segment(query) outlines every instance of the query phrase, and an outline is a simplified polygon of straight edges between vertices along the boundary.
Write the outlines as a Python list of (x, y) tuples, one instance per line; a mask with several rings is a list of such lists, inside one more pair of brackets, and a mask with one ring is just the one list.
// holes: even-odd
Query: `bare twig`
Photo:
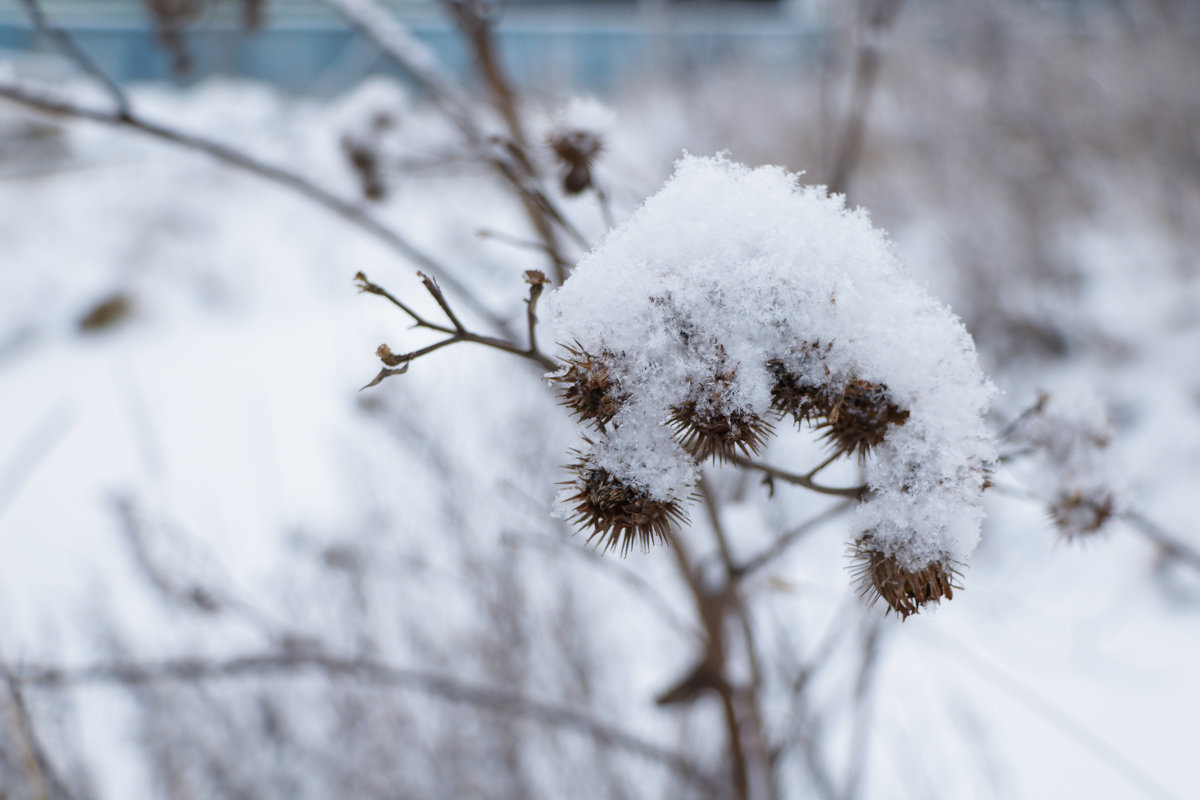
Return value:
[(1140, 534), (1158, 546), (1164, 555), (1187, 565), (1200, 572), (1200, 551), (1169, 533), (1143, 514), (1135, 510), (1131, 510), (1119, 515), (1136, 532)]
[(815, 483), (810, 476), (796, 474), (734, 454), (728, 459), (737, 465), (763, 472), (772, 478), (803, 487), (812, 491), (823, 494), (846, 497), (861, 501), (865, 498), (869, 488), (865, 485), (842, 488), (828, 487)]
[(798, 669), (791, 683), (792, 714), (774, 757), (777, 760), (790, 750), (798, 748), (803, 755), (815, 793), (825, 800), (840, 800), (829, 765), (824, 760), (821, 752), (823, 719), (817, 714), (808, 712), (805, 695), (809, 685), (820, 668), (831, 663), (831, 655), (851, 629), (846, 618), (854, 614), (859, 605), (851, 598), (842, 604), (832, 618), (811, 654)]
[(607, 192), (593, 180), (594, 192), (601, 210), (602, 217), (607, 230), (612, 230), (616, 225), (615, 220), (611, 206), (611, 201)]
[(441, 68), (433, 52), (399, 23), (394, 17), (372, 0), (321, 0), (332, 8), (362, 35), (376, 45), (385, 56), (411, 76), (423, 87), (464, 136), (471, 145), (477, 148), (483, 143), (484, 138), (470, 109), (470, 103), (462, 89)]
[(438, 304), (454, 327), (455, 331), (464, 334), (466, 330), (449, 305), (445, 297), (435, 279), (423, 273), (417, 272), (418, 276), (427, 290)]
[(754, 573), (780, 556), (797, 541), (828, 522), (840, 516), (853, 507), (855, 502), (848, 500), (835, 505), (813, 518), (780, 536), (768, 547), (760, 553), (735, 568), (734, 574), (740, 578)]
[[(530, 343), (529, 347), (522, 347), (509, 340), (474, 333), (466, 329), (455, 314), (436, 282), (422, 273), (418, 273), (424, 286), (434, 298), (453, 327), (449, 327), (431, 322), (383, 288), (371, 282), (361, 271), (355, 277), (360, 291), (382, 296), (398, 307), (414, 321), (416, 327), (421, 327), (447, 334), (448, 338), (411, 352), (396, 354), (386, 345), (381, 345), (377, 350), (377, 355), (385, 366), (365, 388), (373, 387), (386, 378), (406, 372), (410, 363), (418, 358), (459, 342), (470, 342), (493, 348), (529, 359), (548, 371), (554, 369), (559, 365), (554, 359), (537, 349), (533, 334), (536, 316), (529, 321)], [(533, 313), (532, 305), (529, 314)]]
[(536, 335), (536, 329), (538, 321), (536, 310), (537, 303), (544, 290), (544, 286), (549, 282), (544, 273), (536, 270), (529, 270), (524, 273), (525, 281), (530, 285), (529, 296), (527, 300), (527, 324), (529, 345), (528, 349), (531, 354), (538, 351)]
[(54, 24), (45, 13), (38, 0), (20, 0), (32, 22), (43, 35), (52, 40), (56, 47), (88, 74), (100, 83), (116, 104), (119, 116), (130, 117), (130, 104), (125, 93), (98, 65), (79, 45), (67, 31)]
[[(772, 795), (773, 784), (766, 732), (761, 711), (763, 677), (754, 628), (738, 583), (732, 553), (720, 515), (715, 491), (702, 471), (697, 487), (706, 508), (725, 572), (724, 609), (733, 612), (739, 621), (746, 647), (751, 676), (751, 684), (748, 690), (736, 693), (743, 703), (729, 703), (729, 710), (737, 724), (730, 734), (740, 736), (743, 755), (747, 797), (767, 797)], [(737, 713), (739, 705), (743, 706), (742, 713)]]
[(873, 713), (872, 690), (878, 666), (882, 631), (882, 617), (872, 616), (864, 621), (867, 627), (863, 638), (861, 658), (854, 691), (854, 717), (843, 800), (853, 800), (857, 797), (866, 765), (870, 730)]
[(0, 675), (6, 686), (17, 735), (22, 745), (26, 769), (34, 796), (39, 800), (71, 800), (72, 794), (63, 780), (37, 734), (20, 683), (7, 663), (0, 660)]
[(371, 234), (402, 256), (413, 262), (448, 286), (473, 310), (503, 331), (508, 332), (508, 322), (484, 305), (474, 292), (443, 265), (413, 245), (404, 237), (369, 214), (359, 205), (341, 198), (299, 174), (261, 160), (231, 146), (134, 115), (90, 108), (8, 79), (0, 78), (0, 96), (43, 113), (83, 119), (107, 125), (133, 129), (151, 137), (203, 153), (219, 161), (291, 190)]
[(696, 624), (685, 619), (672, 607), (671, 603), (654, 583), (628, 567), (618, 559), (607, 558), (593, 546), (582, 544), (575, 541), (547, 536), (537, 537), (529, 535), (513, 540), (523, 546), (536, 547), (552, 554), (571, 553), (583, 559), (601, 574), (609, 575), (640, 596), (662, 619), (666, 624), (683, 636), (694, 639), (703, 644), (705, 634)]
[(518, 248), (534, 250), (545, 253), (547, 248), (543, 242), (522, 238), (501, 232), (488, 229), (480, 229), (475, 232), (477, 237), (485, 239), (492, 239), (505, 244)]
[(862, 0), (863, 6), (872, 5), (860, 32), (861, 40), (858, 48), (851, 102), (839, 140), (837, 153), (828, 184), (828, 191), (832, 194), (844, 194), (861, 154), (867, 112), (872, 99), (881, 61), (877, 39), (893, 22), (901, 4), (901, 0)]
[(195, 611), (207, 614), (216, 614), (223, 610), (224, 604), (219, 594), (197, 582), (179, 580), (168, 574), (151, 555), (145, 527), (132, 500), (123, 496), (115, 496), (112, 501), (113, 509), (136, 566), (154, 589), (173, 602)]
[(707, 477), (702, 473), (699, 480), (698, 489), (706, 509), (726, 574), (731, 601), (739, 618), (746, 641), (753, 682), (757, 692), (762, 684), (762, 673), (750, 619), (737, 585), (738, 572), (720, 515), (715, 493)]
[(65, 436), (73, 421), (73, 414), (70, 409), (60, 405), (50, 410), (37, 425), (28, 430), (15, 451), (0, 468), (0, 516), (2, 516), (28, 479), (42, 462)]
[(453, 329), (428, 321), (406, 304), (394, 296), (384, 288), (370, 281), (361, 270), (354, 276), (360, 292), (375, 294), (384, 297), (413, 319), (416, 327), (422, 327), (445, 333), (451, 334), (455, 332)]
[(1046, 392), (1039, 392), (1035, 402), (1024, 409), (1002, 428), (996, 436), (997, 441), (1005, 442), (1015, 434), (1023, 423), (1031, 417), (1041, 413), (1045, 407), (1050, 398)]
[(546, 252), (559, 283), (565, 280), (569, 263), (562, 255), (553, 226), (557, 224), (587, 250), (586, 242), (536, 185), (536, 172), (525, 154), (528, 144), (521, 122), (516, 97), (496, 55), (490, 20), (478, 3), (444, 0), (442, 4), (470, 45), (476, 65), (507, 128), (508, 140), (486, 136), (462, 89), (439, 66), (434, 55), (393, 17), (373, 0), (323, 0), (364, 36), (376, 44), (387, 58), (415, 79), (426, 90), (479, 156), (502, 176), (517, 195)]
[(492, 33), (494, 10), (492, 4), (476, 0), (440, 0), (441, 4), (470, 45), (478, 73), (483, 77), (494, 107), (504, 120), (512, 139), (523, 151), (528, 145), (521, 121), (516, 95), (498, 58)]
[(559, 283), (566, 279), (568, 263), (563, 257), (555, 231), (555, 224), (585, 250), (589, 249), (589, 243), (555, 206), (541, 188), (537, 170), (527, 155), (530, 144), (523, 126), (517, 95), (498, 55), (493, 33), (495, 18), (495, 5), (481, 0), (441, 0), (440, 4), (446, 10), (470, 45), (478, 73), (482, 76), (493, 106), (504, 120), (508, 135), (507, 141), (497, 138), (492, 141), (499, 146), (499, 152), (490, 162), (508, 181), (520, 198), (532, 225), (544, 244)]
[(13, 676), (20, 685), (31, 688), (58, 689), (83, 685), (139, 686), (162, 683), (228, 680), (266, 675), (296, 675), (315, 672), (333, 679), (356, 680), (424, 693), (453, 703), (461, 703), (530, 719), (583, 733), (603, 744), (660, 763), (709, 792), (714, 790), (714, 782), (701, 768), (682, 755), (571, 708), (536, 700), (506, 689), (476, 685), (440, 674), (398, 667), (365, 657), (348, 658), (319, 652), (294, 651), (253, 654), (222, 660), (183, 658), (152, 662), (115, 661), (71, 669), (44, 665), (23, 665)]
[(814, 479), (816, 475), (845, 454), (842, 450), (834, 450), (826, 459), (803, 476), (810, 480)]
[(531, 163), (514, 143), (495, 140), (501, 151), (489, 159), (489, 163), (502, 175), (520, 199), (552, 263), (560, 285), (566, 279), (569, 262), (563, 257), (554, 230), (555, 224), (561, 229), (583, 250), (591, 249), (588, 241), (552, 202), (541, 188)]
[(704, 651), (698, 664), (676, 684), (656, 698), (659, 706), (690, 702), (706, 690), (715, 690), (721, 699), (729, 749), (731, 777), (736, 796), (741, 800), (748, 800), (749, 788), (746, 755), (743, 747), (740, 721), (733, 695), (733, 690), (726, 677), (726, 650), (724, 644), (725, 607), (728, 602), (725, 591), (711, 591), (692, 568), (685, 545), (676, 531), (671, 530), (667, 533), (670, 546), (681, 575), (692, 593), (699, 619), (705, 631)]

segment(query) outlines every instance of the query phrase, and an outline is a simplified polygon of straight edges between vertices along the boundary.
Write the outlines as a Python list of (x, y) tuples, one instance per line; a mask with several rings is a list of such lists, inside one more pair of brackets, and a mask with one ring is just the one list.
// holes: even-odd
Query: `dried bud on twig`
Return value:
[(644, 552), (653, 544), (668, 542), (672, 524), (686, 524), (686, 518), (677, 501), (660, 501), (612, 476), (607, 470), (593, 466), (586, 455), (581, 455), (580, 459), (567, 468), (577, 474), (577, 479), (566, 484), (577, 491), (566, 500), (573, 513), (570, 521), (584, 529), (591, 528), (587, 541), (599, 538), (597, 545), (602, 551), (619, 548), (622, 555), (626, 555), (636, 541)]
[(603, 141), (596, 135), (584, 130), (555, 130), (548, 136), (547, 143), (555, 155), (559, 165), (561, 186), (565, 195), (576, 195), (582, 193), (593, 185), (591, 167), (603, 148)]
[(383, 177), (379, 154), (376, 147), (354, 136), (346, 135), (341, 139), (341, 145), (344, 155), (359, 181), (361, 191), (364, 198), (373, 202), (379, 202), (386, 198), (387, 190)]
[(551, 127), (545, 135), (545, 141), (558, 166), (561, 190), (565, 195), (578, 195), (590, 189), (597, 189), (593, 172), (593, 166), (605, 147), (606, 140), (613, 124), (613, 113), (595, 100), (585, 99), (574, 99), (556, 113)]
[(896, 556), (884, 554), (871, 534), (867, 532), (851, 545), (850, 555), (853, 563), (851, 573), (858, 584), (860, 597), (870, 605), (881, 599), (903, 619), (919, 612), (925, 605), (951, 599), (959, 576), (955, 563), (948, 558), (933, 561), (916, 570), (906, 568)]
[(549, 283), (549, 280), (543, 272), (539, 270), (526, 270), (523, 274), (523, 278), (529, 285), (539, 287)]

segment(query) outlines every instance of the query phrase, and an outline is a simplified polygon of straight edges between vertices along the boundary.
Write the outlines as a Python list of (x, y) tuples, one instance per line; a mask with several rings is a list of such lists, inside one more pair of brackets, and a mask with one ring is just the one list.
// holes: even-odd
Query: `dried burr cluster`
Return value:
[[(816, 432), (829, 449), (825, 464), (789, 483), (857, 500), (849, 555), (864, 599), (883, 601), (902, 618), (952, 595), (960, 568), (978, 540), (985, 467), (994, 457), (994, 445), (982, 420), (992, 389), (979, 371), (972, 341), (952, 314), (927, 296), (903, 271), (885, 237), (864, 216), (818, 188), (799, 187), (795, 176), (777, 168), (748, 169), (721, 159), (686, 158), (666, 186), (580, 262), (568, 280), (545, 299), (555, 337), (564, 345), (560, 369), (552, 374), (561, 401), (587, 430), (559, 499), (566, 516), (599, 548), (622, 552), (670, 541), (694, 495), (703, 465), (716, 462), (773, 472), (757, 460), (785, 418)], [(862, 486), (833, 488), (811, 480), (818, 470), (840, 457), (857, 461), (866, 477)]]
[[(862, 460), (884, 440), (890, 427), (903, 425), (910, 415), (889, 397), (886, 386), (857, 378), (823, 383), (808, 382), (787, 368), (783, 359), (772, 359), (765, 366), (773, 378), (771, 393), (773, 415), (778, 421), (790, 416), (799, 427), (808, 425), (820, 432), (834, 456), (854, 456)], [(567, 468), (576, 476), (567, 484), (575, 490), (568, 500), (572, 510), (571, 520), (604, 550), (619, 550), (623, 556), (636, 545), (645, 550), (655, 543), (668, 543), (673, 526), (687, 522), (679, 500), (658, 500), (590, 462), (588, 454), (576, 450), (577, 460)], [(720, 462), (757, 455), (776, 428), (772, 422), (755, 413), (727, 405), (723, 400), (737, 369), (715, 373), (709, 385), (696, 386), (688, 400), (669, 408), (668, 423), (680, 445), (700, 464), (709, 460)], [(953, 562), (935, 561), (918, 570), (908, 570), (873, 544), (874, 537), (867, 532), (851, 545), (852, 571), (860, 586), (860, 595), (871, 604), (881, 599), (904, 619), (927, 603), (952, 598), (957, 571)], [(602, 435), (628, 397), (619, 380), (621, 357), (609, 351), (593, 355), (577, 342), (564, 348), (566, 366), (551, 378), (558, 384), (560, 401), (581, 422)], [(829, 349), (813, 345), (801, 349), (816, 356)]]

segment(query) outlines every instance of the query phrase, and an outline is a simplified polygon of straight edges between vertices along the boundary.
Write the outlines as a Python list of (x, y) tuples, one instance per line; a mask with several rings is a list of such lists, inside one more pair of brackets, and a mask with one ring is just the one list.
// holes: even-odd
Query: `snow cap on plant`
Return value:
[(669, 422), (680, 442), (698, 461), (714, 460), (725, 461), (739, 454), (746, 456), (756, 455), (773, 432), (773, 426), (757, 414), (740, 409), (737, 402), (726, 397), (730, 389), (735, 386), (737, 368), (728, 366), (723, 349), (718, 343), (715, 347), (719, 361), (718, 371), (693, 385), (686, 400), (670, 408), (671, 414)]
[[(862, 457), (868, 490), (855, 512), (855, 530), (870, 531), (871, 551), (907, 573), (964, 562), (979, 538), (984, 467), (995, 455), (982, 417), (993, 391), (979, 369), (973, 342), (957, 318), (923, 291), (900, 267), (891, 244), (862, 210), (851, 210), (821, 187), (800, 187), (797, 177), (776, 166), (751, 169), (724, 159), (686, 156), (666, 185), (579, 263), (569, 280), (546, 298), (545, 311), (557, 339), (587, 353), (621, 353), (609, 370), (623, 397), (589, 463), (649, 499), (679, 503), (694, 492), (698, 458), (720, 454), (702, 441), (702, 411), (727, 424), (729, 450), (743, 454), (757, 452), (770, 432), (760, 422), (781, 413), (822, 426), (834, 449)], [(949, 592), (914, 590), (917, 601)]]

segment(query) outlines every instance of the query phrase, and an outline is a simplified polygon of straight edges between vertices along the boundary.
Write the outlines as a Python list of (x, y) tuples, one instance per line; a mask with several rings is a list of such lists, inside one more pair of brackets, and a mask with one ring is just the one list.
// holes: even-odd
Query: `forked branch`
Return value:
[(813, 480), (812, 475), (819, 471), (824, 465), (820, 466), (812, 472), (804, 475), (790, 472), (737, 455), (732, 455), (729, 460), (740, 466), (765, 473), (771, 480), (779, 480), (808, 489), (821, 494), (846, 497), (862, 501), (866, 496), (869, 488), (865, 485), (850, 487), (830, 487), (819, 484)]
[[(380, 345), (376, 353), (385, 366), (363, 389), (372, 387), (389, 377), (405, 373), (412, 361), (448, 346), (462, 342), (471, 342), (529, 359), (548, 371), (557, 368), (558, 362), (537, 348), (535, 332), (536, 321), (535, 308), (545, 278), (534, 270), (525, 275), (531, 286), (527, 312), (530, 342), (525, 348), (509, 340), (475, 333), (467, 329), (458, 318), (436, 281), (423, 273), (418, 273), (424, 286), (437, 303), (450, 324), (446, 325), (431, 321), (382, 287), (373, 283), (360, 271), (355, 278), (361, 292), (382, 296), (412, 319), (415, 327), (427, 329), (446, 334), (446, 338), (414, 351), (396, 355), (387, 344)], [(541, 276), (540, 283), (530, 279), (529, 274)]]
[(346, 200), (299, 174), (262, 160), (229, 145), (156, 122), (129, 111), (111, 111), (89, 107), (6, 78), (0, 78), (0, 96), (42, 113), (92, 121), (106, 125), (132, 129), (153, 138), (205, 154), (225, 164), (257, 176), (295, 192), (374, 236), (396, 253), (414, 263), (446, 285), (471, 309), (503, 331), (509, 330), (507, 321), (483, 304), (471, 289), (445, 266), (412, 244), (408, 239), (367, 212), (359, 204)]

